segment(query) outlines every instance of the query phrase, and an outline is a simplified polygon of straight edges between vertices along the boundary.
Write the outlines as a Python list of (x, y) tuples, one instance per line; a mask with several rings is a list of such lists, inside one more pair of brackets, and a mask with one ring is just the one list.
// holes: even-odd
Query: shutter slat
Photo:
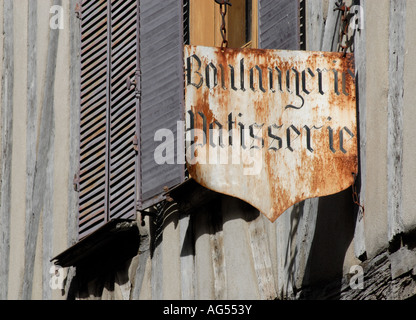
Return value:
[[(87, 23), (90, 19), (94, 17), (94, 12), (98, 12), (104, 9), (106, 10), (107, 9), (107, 5), (106, 1), (102, 1), (90, 0), (88, 1), (83, 1), (82, 6), (82, 24)], [(101, 8), (100, 6), (101, 3)]]
[[(123, 201), (121, 200), (124, 199), (120, 197), (118, 201), (113, 203), (111, 208), (113, 212), (115, 212), (111, 217), (112, 219), (119, 218), (123, 215), (129, 215), (134, 208), (133, 206), (132, 208), (131, 202), (127, 200)], [(133, 190), (132, 189), (130, 185), (126, 190), (131, 193), (127, 195), (129, 196), (133, 196), (134, 194)]]
[(81, 26), (82, 36), (81, 40), (83, 40), (83, 45), (85, 45), (89, 43), (88, 39), (92, 38), (92, 39), (97, 36), (97, 30), (101, 33), (105, 30), (107, 29), (107, 22), (106, 13), (105, 11), (98, 14), (94, 17), (95, 19), (91, 21), (91, 23), (87, 25), (88, 24), (84, 24)]
[(88, 170), (84, 173), (80, 179), (80, 184), (86, 183), (87, 182), (89, 178), (94, 178), (103, 173), (105, 169), (105, 164), (101, 163), (93, 168), (92, 170)]
[[(95, 24), (97, 24), (98, 21), (101, 22), (98, 18), (102, 16), (102, 14), (107, 14), (107, 5), (105, 2), (100, 6), (91, 6), (88, 11), (87, 9), (84, 13), (83, 20), (82, 18), (81, 30), (84, 30), (89, 28)], [(91, 13), (93, 9), (95, 14), (92, 14)], [(101, 13), (101, 14), (98, 13), (102, 12)]]
[(114, 102), (118, 103), (121, 106), (117, 109), (119, 110), (114, 110), (114, 113), (111, 115), (115, 118), (114, 119), (116, 125), (118, 123), (117, 119), (121, 116), (122, 116), (124, 112), (128, 112), (128, 110), (134, 111), (135, 110), (131, 110), (132, 105), (134, 102), (133, 100), (132, 102), (129, 96), (127, 96), (119, 94), (119, 96)]
[[(94, 177), (98, 180), (93, 181), (93, 184), (85, 184), (85, 186), (83, 186), (83, 196), (79, 199), (83, 202), (84, 202), (89, 200), (92, 194), (96, 194), (97, 189), (98, 190), (104, 190), (105, 186), (105, 177), (104, 175), (101, 179), (97, 179), (100, 177)], [(81, 210), (80, 213), (80, 217), (81, 217), (87, 214)], [(102, 196), (103, 202), (106, 196)], [(104, 207), (103, 204), (102, 207)]]
[[(126, 88), (126, 82), (125, 84), (126, 79), (123, 79), (123, 76), (127, 75), (134, 75), (134, 73), (131, 73), (131, 68), (133, 68), (137, 65), (135, 59), (131, 57), (129, 59), (128, 55), (133, 53), (136, 50), (130, 49), (126, 54), (127, 57), (117, 63), (117, 69), (113, 71), (115, 72), (113, 78), (112, 76), (111, 82), (113, 85), (122, 85)], [(113, 87), (113, 92), (115, 91)]]
[(83, 219), (83, 223), (80, 223), (79, 230), (79, 238), (83, 238), (92, 233), (101, 227), (105, 222), (103, 218), (104, 214), (103, 215), (104, 209), (102, 209), (94, 214), (90, 216), (92, 217), (85, 222)]
[[(138, 13), (137, 0), (112, 0), (112, 28), (111, 77), (111, 93), (110, 122), (111, 126), (110, 133), (110, 170), (109, 193), (109, 219), (127, 219), (135, 216), (137, 196), (136, 192), (138, 157), (133, 145), (133, 140), (137, 132), (137, 101), (135, 90), (127, 91), (125, 82), (128, 77), (132, 78), (138, 68), (137, 61), (137, 52), (138, 48), (137, 39)], [(123, 206), (118, 206), (117, 203), (123, 203)], [(124, 147), (118, 150), (119, 145)]]
[(81, 65), (82, 65), (82, 69), (86, 68), (99, 59), (100, 57), (105, 58), (106, 58), (107, 48), (107, 44), (103, 41), (97, 45), (91, 52), (93, 55), (90, 56), (84, 55), (83, 58)]
[(107, 49), (104, 45), (103, 47), (96, 51), (94, 55), (89, 60), (84, 63), (85, 66), (81, 75), (81, 79), (86, 77), (92, 72), (94, 72), (95, 68), (105, 65), (105, 61), (106, 59), (105, 55), (107, 51)]
[(107, 114), (108, 104), (108, 71), (109, 64), (107, 44), (109, 40), (108, 31), (108, 1), (90, 0), (82, 3), (81, 13), (83, 18), (81, 28), (81, 82), (80, 131), (79, 197), (78, 220), (79, 232), (77, 236), (81, 239), (103, 225), (107, 219), (106, 213), (107, 207), (107, 174), (108, 136), (108, 118)]
[(117, 166), (117, 170), (116, 170), (111, 173), (112, 179), (111, 183), (114, 194), (115, 195), (117, 195), (117, 190), (118, 190), (124, 185), (134, 180), (132, 178), (132, 173), (134, 173), (134, 168), (132, 168), (131, 164), (133, 164), (134, 159), (129, 159), (131, 160), (126, 161), (126, 159), (122, 159), (125, 161)]
[(131, 155), (131, 151), (130, 149), (132, 148), (131, 143), (131, 141), (127, 140), (123, 142), (125, 143), (124, 144), (120, 143), (118, 144), (119, 148), (114, 150), (113, 151), (114, 154), (116, 154), (118, 155), (113, 158), (114, 163), (118, 166), (114, 168), (116, 168), (120, 165), (119, 164), (126, 160), (128, 156), (126, 153), (130, 153)]
[[(87, 218), (90, 219), (91, 219), (92, 212), (93, 213), (100, 212), (101, 209), (102, 211), (102, 204), (101, 204), (103, 197), (95, 197), (97, 198), (93, 198), (89, 199), (89, 201), (84, 203), (84, 205), (79, 207), (83, 210), (83, 216), (79, 218), (81, 222), (85, 221)], [(86, 218), (84, 220), (84, 217), (88, 217)]]
[(95, 51), (100, 45), (104, 45), (102, 43), (107, 41), (107, 36), (109, 36), (105, 33), (108, 30), (103, 28), (104, 33), (96, 35), (96, 38), (93, 38), (88, 46), (84, 46), (81, 50), (82, 59), (81, 62), (83, 65), (86, 60), (91, 58), (92, 55), (97, 51)]
[(105, 155), (105, 140), (104, 140), (99, 143), (94, 145), (89, 148), (84, 150), (83, 157), (83, 162), (85, 166), (92, 160), (89, 159), (93, 158), (92, 159)]
[[(126, 102), (126, 98), (130, 98), (130, 97), (127, 92), (126, 94), (125, 88), (126, 86), (124, 82), (125, 81), (123, 81), (116, 83), (112, 83), (113, 85), (113, 90), (112, 92), (114, 97), (116, 97), (117, 98), (113, 99), (113, 103), (121, 103), (123, 106)], [(126, 74), (128, 75), (125, 77), (129, 77), (131, 78), (134, 76)]]
[[(101, 131), (106, 129), (106, 118), (104, 118), (100, 115), (96, 117), (95, 116), (94, 120), (89, 122), (85, 124), (81, 132), (81, 139), (87, 142), (89, 138), (97, 137), (97, 134)], [(102, 111), (102, 109), (98, 109), (97, 112)]]
[(111, 150), (114, 155), (115, 153), (114, 159), (117, 155), (118, 157), (117, 152), (121, 152), (124, 150), (120, 150), (120, 148), (124, 148), (129, 150), (134, 148), (133, 147), (132, 138), (130, 137), (125, 137), (130, 135), (131, 134), (135, 135), (134, 134), (134, 126), (133, 128), (129, 127), (131, 128), (123, 128), (118, 133), (117, 131), (117, 135), (114, 135), (112, 139), (112, 146)]
[[(86, 203), (92, 200), (96, 200), (97, 201), (104, 198), (105, 185), (104, 184), (101, 188), (97, 188), (93, 190), (94, 191), (90, 193), (89, 192), (88, 197), (82, 198), (80, 202), (80, 206), (82, 206)], [(83, 215), (85, 215), (85, 212), (83, 212)]]
[(113, 159), (115, 163), (118, 162), (122, 161), (126, 158), (126, 154), (130, 152), (131, 151), (126, 148), (124, 150), (120, 150), (120, 151)]
[[(96, 161), (100, 161), (101, 156), (102, 157), (104, 162), (105, 161), (106, 143), (106, 138), (101, 136), (96, 139), (91, 141), (81, 149), (82, 155), (82, 159), (80, 159), (80, 167), (81, 171), (88, 166), (90, 162)], [(94, 149), (97, 153), (95, 155), (91, 154)], [(102, 150), (99, 153), (98, 150)]]
[(89, 113), (94, 111), (95, 109), (96, 108), (91, 108), (91, 106), (96, 104), (98, 105), (107, 103), (106, 102), (106, 96), (105, 92), (98, 92), (98, 93), (88, 99), (85, 99), (81, 102), (83, 102), (82, 110), (81, 110), (83, 113), (81, 120), (89, 115)]
[(105, 13), (102, 13), (101, 15), (97, 17), (100, 22), (101, 23), (95, 24), (94, 24), (90, 27), (82, 28), (82, 32), (83, 34), (81, 40), (82, 41), (81, 45), (81, 49), (83, 50), (87, 47), (90, 47), (92, 41), (96, 41), (97, 38), (102, 37), (103, 33), (104, 35), (108, 29), (108, 19)]
[(81, 87), (81, 94), (96, 87), (98, 82), (99, 83), (100, 83), (106, 75), (106, 69), (102, 69), (96, 68), (99, 69), (94, 71), (98, 71), (90, 78), (85, 79), (81, 78), (82, 83), (83, 83)]
[(88, 135), (81, 136), (81, 161), (83, 157), (82, 154), (85, 149), (84, 147), (88, 144), (88, 145), (95, 144), (97, 140), (98, 141), (101, 141), (104, 135), (105, 136), (106, 135), (106, 131), (107, 131), (105, 127), (100, 127), (99, 130), (94, 131), (93, 133), (88, 136)]
[[(84, 126), (91, 122), (95, 119), (100, 115), (102, 111), (101, 112), (100, 108), (85, 108), (84, 111), (83, 117), (81, 119), (81, 125)], [(100, 106), (101, 105), (105, 105), (106, 102), (105, 97), (106, 96), (97, 96), (94, 100), (95, 103)]]
[(91, 102), (91, 99), (95, 100), (97, 97), (100, 98), (106, 95), (105, 88), (106, 90), (107, 84), (104, 79), (103, 81), (99, 86), (97, 83), (97, 87), (92, 91), (87, 93), (81, 94), (81, 112), (85, 109), (90, 107), (91, 105), (86, 102)]

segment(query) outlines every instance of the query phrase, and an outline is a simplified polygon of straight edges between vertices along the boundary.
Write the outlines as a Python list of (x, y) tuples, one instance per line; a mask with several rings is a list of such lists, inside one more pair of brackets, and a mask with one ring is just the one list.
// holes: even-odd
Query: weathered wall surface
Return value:
[[(2, 76), (1, 87), (1, 174), (0, 231), (1, 235), (0, 248), (0, 299), (43, 299), (62, 298), (66, 296), (59, 290), (53, 290), (50, 285), (51, 258), (71, 245), (76, 237), (75, 195), (71, 186), (76, 159), (78, 91), (76, 87), (77, 79), (77, 44), (78, 24), (74, 15), (69, 15), (70, 10), (74, 10), (75, 1), (45, 0), (20, 1), (2, 0), (0, 4), (1, 15), (1, 58), (0, 71)], [(63, 9), (63, 30), (50, 28), (50, 19), (58, 13), (50, 10), (53, 5), (60, 5)]]
[(403, 213), (403, 224), (406, 232), (416, 229), (415, 212), (416, 204), (416, 200), (413, 195), (414, 183), (416, 175), (416, 164), (414, 160), (416, 155), (416, 149), (412, 138), (415, 133), (415, 128), (414, 124), (416, 119), (416, 115), (414, 109), (413, 87), (416, 83), (415, 65), (414, 61), (416, 48), (416, 38), (412, 33), (416, 26), (416, 22), (412, 18), (416, 11), (416, 3), (411, 1), (406, 1), (406, 10), (404, 18), (406, 22), (405, 26), (404, 53), (404, 94), (403, 98), (404, 102), (403, 119), (403, 172), (403, 205), (402, 209)]
[[(1, 79), (0, 144), (0, 299), (61, 299), (65, 298), (98, 299), (264, 299), (306, 297), (317, 297), (346, 298), (402, 298), (414, 293), (414, 243), (411, 236), (416, 227), (415, 200), (414, 194), (416, 175), (414, 136), (416, 116), (412, 96), (416, 83), (415, 67), (416, 45), (414, 36), (416, 3), (412, 0), (361, 0), (364, 11), (363, 29), (356, 34), (355, 45), (360, 127), (360, 201), (365, 207), (364, 217), (352, 201), (351, 190), (326, 198), (308, 200), (292, 207), (273, 224), (251, 207), (236, 199), (214, 194), (188, 212), (170, 205), (157, 211), (153, 217), (146, 217), (146, 226), (140, 226), (141, 240), (138, 254), (110, 270), (102, 269), (100, 276), (86, 283), (72, 267), (64, 271), (67, 276), (65, 290), (53, 290), (50, 285), (50, 259), (73, 244), (76, 238), (76, 194), (71, 185), (77, 161), (79, 91), (79, 23), (74, 13), (76, 1), (44, 0), (17, 1), (0, 0), (0, 65)], [(307, 50), (336, 51), (335, 32), (339, 16), (332, 11), (335, 1), (307, 0)], [(364, 267), (365, 289), (351, 291), (348, 283), (351, 266), (360, 264)], [(64, 8), (64, 29), (50, 29), (51, 8), (56, 3)]]

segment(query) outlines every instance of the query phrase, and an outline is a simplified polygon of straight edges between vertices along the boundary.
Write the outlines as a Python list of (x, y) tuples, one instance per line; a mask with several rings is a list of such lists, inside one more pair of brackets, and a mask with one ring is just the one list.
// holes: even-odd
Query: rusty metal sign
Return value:
[(358, 170), (357, 125), (354, 59), (352, 54), (318, 52), (245, 49), (226, 49), (196, 46), (184, 46), (186, 126), (186, 157), (188, 170), (193, 179), (208, 189), (242, 199), (257, 208), (273, 222), (289, 207), (305, 199), (330, 195), (343, 191), (352, 185)]

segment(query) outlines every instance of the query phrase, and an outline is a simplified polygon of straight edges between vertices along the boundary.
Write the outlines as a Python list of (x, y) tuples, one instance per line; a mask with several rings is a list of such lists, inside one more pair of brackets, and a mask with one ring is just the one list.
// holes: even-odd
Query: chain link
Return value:
[[(341, 11), (341, 26), (339, 34), (338, 45), (338, 51), (344, 53), (344, 57), (347, 53), (348, 49), (353, 53), (354, 34), (352, 35), (349, 34), (350, 28), (350, 24), (351, 20), (354, 16), (354, 13), (351, 13), (351, 7), (347, 6), (345, 2), (341, 0), (337, 4), (336, 2), (336, 7), (334, 11)], [(353, 172), (354, 180), (352, 187), (352, 195), (353, 203), (361, 209), (362, 213), (361, 217), (364, 217), (365, 213), (365, 207), (360, 203), (360, 199), (359, 194), (357, 190), (357, 175)]]
[(349, 33), (350, 27), (350, 21), (355, 16), (351, 12), (351, 7), (347, 6), (345, 2), (341, 1), (338, 3), (336, 3), (336, 7), (334, 11), (341, 11), (341, 26), (339, 34), (338, 45), (338, 51), (343, 52), (346, 56), (348, 48), (353, 52), (352, 46), (353, 48), (354, 39), (352, 35), (351, 37)]
[(220, 5), (220, 12), (222, 20), (222, 23), (220, 28), (222, 39), (221, 50), (224, 51), (228, 46), (228, 42), (226, 34), (227, 34), (226, 25), (226, 18), (228, 7), (226, 6), (232, 6), (232, 4), (228, 1), (230, 0), (215, 0), (216, 3)]

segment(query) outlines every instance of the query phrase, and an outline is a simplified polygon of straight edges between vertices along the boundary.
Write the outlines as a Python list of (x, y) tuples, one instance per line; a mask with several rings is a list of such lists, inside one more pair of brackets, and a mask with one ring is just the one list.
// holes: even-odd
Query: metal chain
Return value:
[[(344, 1), (340, 0), (336, 5), (336, 8), (334, 8), (334, 11), (341, 11), (341, 28), (339, 33), (338, 46), (338, 51), (343, 52), (345, 57), (348, 50), (353, 51), (354, 35), (350, 36), (349, 32), (351, 19), (355, 16), (351, 11), (351, 7), (347, 6)], [(359, 207), (362, 211), (362, 217), (364, 217), (365, 212), (365, 208), (360, 202), (359, 195), (357, 189), (357, 175), (353, 172), (354, 180), (352, 187), (352, 193), (353, 203)]]
[(345, 2), (341, 1), (338, 3), (336, 3), (336, 7), (333, 11), (340, 11), (342, 15), (341, 16), (341, 29), (339, 33), (338, 46), (338, 51), (342, 52), (346, 55), (348, 49), (352, 50), (354, 40), (353, 36), (349, 36), (350, 23), (351, 19), (355, 16), (350, 11), (351, 7), (347, 6)]
[(215, 0), (216, 3), (220, 5), (220, 12), (222, 19), (222, 23), (220, 28), (222, 39), (221, 50), (224, 51), (228, 46), (228, 41), (226, 35), (227, 32), (226, 27), (226, 18), (228, 7), (226, 6), (232, 6), (232, 4), (228, 1), (230, 0)]

